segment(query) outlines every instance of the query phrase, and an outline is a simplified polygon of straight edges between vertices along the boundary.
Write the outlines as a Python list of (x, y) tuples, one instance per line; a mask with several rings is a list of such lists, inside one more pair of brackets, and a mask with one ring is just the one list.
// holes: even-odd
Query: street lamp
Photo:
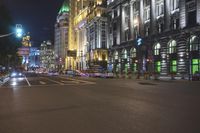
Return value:
[(17, 38), (21, 38), (23, 34), (23, 29), (21, 24), (16, 24), (15, 31), (7, 34), (0, 35), (0, 39), (1, 38), (13, 35), (13, 34), (17, 34), (16, 35)]
[(81, 57), (81, 70), (83, 70), (83, 51), (82, 50), (80, 51)]

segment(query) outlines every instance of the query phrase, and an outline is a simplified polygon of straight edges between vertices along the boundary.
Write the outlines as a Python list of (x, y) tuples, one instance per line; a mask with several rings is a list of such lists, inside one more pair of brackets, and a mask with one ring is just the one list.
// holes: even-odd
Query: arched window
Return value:
[(125, 49), (123, 49), (122, 53), (122, 57), (123, 59), (127, 59), (127, 50)]
[(130, 56), (131, 58), (135, 58), (137, 56), (136, 52), (136, 48), (132, 48), (130, 51)]
[(118, 60), (118, 52), (116, 50), (114, 54), (114, 59), (117, 60)]
[(169, 42), (168, 47), (168, 53), (171, 54), (176, 53), (176, 42), (177, 41), (173, 40)]
[(192, 36), (194, 37), (191, 37), (189, 41), (190, 41), (190, 51), (198, 51), (198, 44), (199, 46), (198, 38), (196, 36)]
[(154, 55), (160, 55), (160, 51), (161, 47), (159, 43), (157, 43), (154, 47)]

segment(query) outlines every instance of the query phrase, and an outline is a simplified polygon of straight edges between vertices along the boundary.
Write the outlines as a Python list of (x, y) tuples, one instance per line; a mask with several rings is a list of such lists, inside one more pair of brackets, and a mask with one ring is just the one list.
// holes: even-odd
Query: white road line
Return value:
[(25, 77), (25, 78), (29, 86), (31, 86), (31, 85), (26, 76)]
[(44, 78), (52, 82), (56, 83), (60, 85), (64, 85), (65, 84), (57, 81), (56, 81), (46, 78)]
[(64, 79), (69, 79), (75, 82), (83, 82), (87, 84), (97, 84), (95, 82), (83, 80), (70, 78), (68, 77), (58, 77)]
[(61, 80), (60, 82), (66, 83), (70, 84), (68, 83), (77, 84), (80, 82), (74, 81), (65, 81)]
[(40, 84), (45, 85), (46, 83), (47, 82), (40, 81), (39, 80)]

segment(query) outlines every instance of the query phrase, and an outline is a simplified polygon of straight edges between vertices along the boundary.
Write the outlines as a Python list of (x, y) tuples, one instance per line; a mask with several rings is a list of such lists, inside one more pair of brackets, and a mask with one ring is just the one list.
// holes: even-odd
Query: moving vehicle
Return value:
[(12, 71), (10, 75), (11, 78), (19, 77), (23, 77), (24, 76), (22, 72), (20, 71)]

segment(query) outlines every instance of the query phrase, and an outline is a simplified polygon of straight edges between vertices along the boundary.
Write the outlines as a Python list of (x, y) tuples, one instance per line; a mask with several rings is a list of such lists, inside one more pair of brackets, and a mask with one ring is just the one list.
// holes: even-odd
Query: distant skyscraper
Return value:
[(58, 14), (57, 19), (55, 26), (55, 42), (54, 46), (56, 58), (57, 62), (56, 61), (57, 67), (60, 71), (61, 70), (65, 69), (65, 60), (68, 48), (68, 38), (69, 16), (69, 6), (67, 0), (65, 0)]
[(38, 48), (32, 47), (30, 48), (29, 57), (29, 69), (33, 69), (33, 70), (39, 67), (40, 65), (40, 50)]
[(55, 55), (52, 47), (52, 43), (49, 41), (45, 41), (41, 44), (40, 49), (40, 67), (45, 69), (49, 71), (54, 70), (55, 68)]

